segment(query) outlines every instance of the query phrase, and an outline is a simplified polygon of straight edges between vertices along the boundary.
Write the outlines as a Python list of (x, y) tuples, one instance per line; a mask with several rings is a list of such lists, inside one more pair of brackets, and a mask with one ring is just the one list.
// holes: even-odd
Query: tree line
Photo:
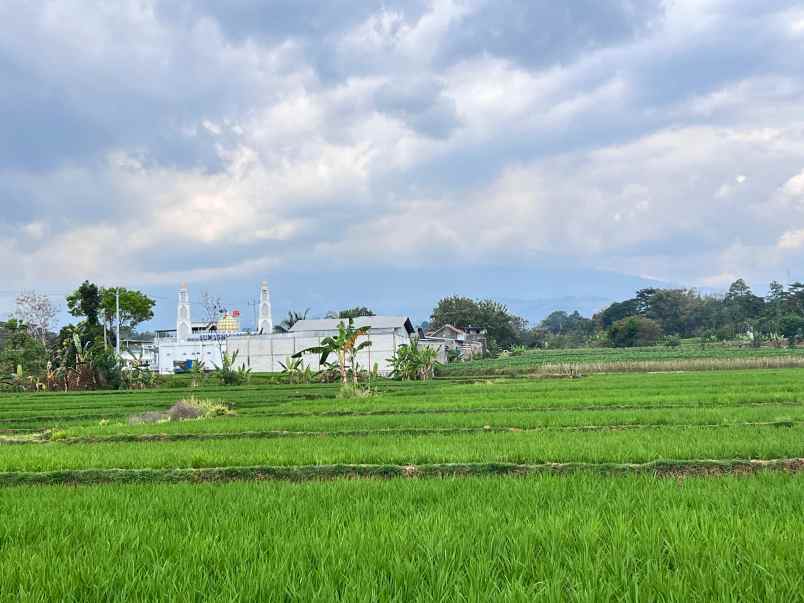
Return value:
[(675, 346), (684, 338), (699, 338), (702, 342), (737, 340), (756, 346), (766, 343), (776, 345), (797, 345), (804, 337), (804, 283), (795, 282), (785, 286), (775, 281), (770, 283), (767, 295), (761, 296), (754, 293), (741, 277), (732, 283), (725, 294), (704, 294), (692, 288), (644, 288), (636, 291), (633, 297), (613, 303), (591, 317), (584, 317), (578, 312), (554, 311), (534, 326), (508, 310), (505, 305), (490, 299), (476, 300), (467, 297), (453, 296), (441, 299), (434, 308), (429, 322), (424, 325), (429, 330), (448, 324), (461, 328), (473, 326), (485, 329), (489, 352), (493, 354), (520, 346), (560, 348), (583, 347), (588, 345), (626, 347), (664, 343)]
[(139, 291), (122, 288), (103, 288), (86, 280), (65, 299), (69, 313), (78, 320), (54, 332), (58, 307), (45, 295), (30, 291), (18, 294), (15, 313), (0, 326), (0, 384), (17, 389), (93, 389), (101, 387), (143, 386), (153, 377), (146, 371), (123, 372), (114, 351), (116, 345), (118, 298), (119, 300), (120, 338), (131, 336), (138, 325), (152, 318), (155, 301)]

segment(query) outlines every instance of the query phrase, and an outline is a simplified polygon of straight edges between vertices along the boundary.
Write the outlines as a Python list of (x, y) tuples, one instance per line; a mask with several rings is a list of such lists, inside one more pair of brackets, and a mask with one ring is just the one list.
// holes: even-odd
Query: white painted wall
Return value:
[[(238, 364), (243, 362), (255, 372), (281, 372), (282, 368), (279, 364), (297, 352), (308, 348), (318, 346), (324, 338), (337, 333), (324, 331), (265, 335), (254, 335), (232, 336), (227, 339), (227, 348), (230, 353), (238, 352)], [(409, 336), (404, 329), (374, 331), (359, 340), (358, 344), (368, 339), (373, 344), (358, 354), (358, 363), (362, 369), (371, 370), (376, 362), (380, 374), (387, 375), (392, 371), (390, 360), (400, 345), (409, 344)], [(303, 364), (316, 371), (320, 368), (318, 355), (307, 354), (303, 356)], [(331, 356), (328, 362), (336, 362), (337, 358)]]
[[(190, 360), (197, 361), (202, 360), (208, 370), (222, 365), (222, 351), (225, 352), (227, 348), (227, 341), (187, 341), (181, 342), (161, 339), (158, 343), (158, 370), (160, 374), (174, 374), (174, 361), (183, 361)], [(242, 358), (238, 358), (239, 365)]]

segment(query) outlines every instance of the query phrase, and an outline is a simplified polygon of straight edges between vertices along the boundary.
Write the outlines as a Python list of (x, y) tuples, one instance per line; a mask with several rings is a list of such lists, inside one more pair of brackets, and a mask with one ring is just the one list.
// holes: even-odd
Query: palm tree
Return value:
[(307, 308), (303, 313), (292, 311), (288, 311), (288, 316), (282, 322), (275, 326), (274, 330), (278, 333), (287, 333), (298, 322), (302, 320), (306, 320), (309, 312), (311, 308)]

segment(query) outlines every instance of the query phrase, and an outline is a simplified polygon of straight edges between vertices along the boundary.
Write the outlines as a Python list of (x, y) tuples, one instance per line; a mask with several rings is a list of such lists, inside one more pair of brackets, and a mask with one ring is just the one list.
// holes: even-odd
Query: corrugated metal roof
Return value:
[[(407, 317), (401, 316), (368, 316), (366, 317), (359, 317), (354, 319), (354, 326), (359, 327), (368, 326), (373, 329), (384, 329), (405, 328), (408, 333), (413, 333), (414, 331), (411, 321)], [(294, 333), (312, 331), (337, 331), (339, 322), (347, 323), (348, 319), (307, 319), (296, 322), (290, 331)]]

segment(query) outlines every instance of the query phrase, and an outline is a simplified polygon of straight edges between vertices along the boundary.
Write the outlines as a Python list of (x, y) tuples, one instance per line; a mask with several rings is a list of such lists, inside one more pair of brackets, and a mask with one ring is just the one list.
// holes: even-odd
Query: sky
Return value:
[[(717, 290), (741, 275), (761, 291), (770, 280), (804, 279), (804, 4), (790, 0), (576, 0), (567, 3), (548, 0), (116, 0), (4, 0), (0, 5), (0, 208), (0, 311), (11, 311), (15, 291), (30, 288), (61, 295), (87, 278), (106, 286), (138, 287), (172, 301), (180, 281), (239, 299), (254, 295), (260, 279), (281, 282), (292, 295), (273, 290), (280, 308), (315, 298), (323, 309), (348, 298), (383, 305), (375, 274), (414, 276), (419, 270), (453, 275), (518, 270), (498, 291), (500, 298), (575, 296), (588, 279), (631, 277)], [(562, 287), (539, 293), (545, 270), (571, 270)], [(521, 290), (522, 270), (533, 270), (527, 293)], [(460, 292), (430, 288), (424, 296)]]

